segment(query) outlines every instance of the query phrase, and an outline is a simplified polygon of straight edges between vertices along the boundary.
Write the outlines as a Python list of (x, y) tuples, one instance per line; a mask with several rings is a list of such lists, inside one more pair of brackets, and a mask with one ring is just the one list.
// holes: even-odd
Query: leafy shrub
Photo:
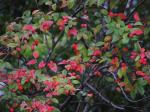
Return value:
[[(3, 95), (0, 99), (2, 103), (0, 107), (1, 110), (7, 112), (55, 112), (64, 111), (69, 112), (80, 111), (85, 112), (89, 111), (93, 112), (101, 110), (104, 111), (114, 111), (118, 110), (123, 111), (128, 111), (132, 109), (137, 112), (137, 108), (149, 109), (149, 105), (140, 105), (139, 102), (144, 102), (148, 99), (150, 79), (149, 75), (149, 65), (150, 53), (147, 47), (142, 43), (147, 40), (148, 32), (146, 28), (147, 22), (142, 20), (138, 13), (135, 9), (131, 14), (131, 17), (123, 12), (114, 12), (113, 9), (117, 4), (122, 4), (119, 2), (111, 1), (110, 4), (104, 0), (86, 0), (80, 1), (70, 0), (52, 1), (47, 0), (38, 2), (41, 6), (45, 3), (49, 10), (41, 11), (43, 10), (25, 11), (24, 13), (17, 22), (13, 22), (8, 25), (6, 33), (0, 37), (0, 41), (2, 49), (1, 51), (0, 70), (1, 70), (0, 75), (4, 77), (2, 81), (7, 84), (3, 89)], [(135, 107), (136, 104), (140, 107)]]

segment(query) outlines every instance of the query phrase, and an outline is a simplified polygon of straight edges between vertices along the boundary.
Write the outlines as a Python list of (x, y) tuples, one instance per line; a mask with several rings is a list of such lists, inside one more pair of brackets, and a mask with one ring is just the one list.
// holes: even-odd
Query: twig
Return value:
[(84, 2), (82, 0), (80, 4), (79, 2), (79, 4), (75, 9), (72, 15), (71, 16), (71, 17), (75, 17), (78, 13), (84, 9)]
[(50, 48), (48, 44), (48, 40), (46, 34), (44, 34), (45, 42), (46, 45), (49, 50)]
[(80, 111), (81, 103), (82, 105), (82, 100), (80, 100), (77, 107), (76, 112), (79, 112)]
[[(82, 90), (80, 89), (84, 88), (85, 84), (93, 77), (93, 71), (91, 70), (92, 71), (85, 80), (82, 84), (80, 84), (78, 88), (76, 89), (78, 90)], [(66, 105), (70, 102), (73, 96), (68, 96), (65, 101), (61, 104), (60, 103), (59, 109), (62, 110), (64, 109)], [(101, 70), (108, 67), (108, 65), (104, 65), (104, 66), (99, 67), (99, 70)], [(80, 91), (76, 91), (75, 94), (76, 94)]]
[(86, 82), (86, 86), (90, 89), (96, 94), (103, 100), (107, 103), (111, 105), (113, 107), (120, 110), (125, 110), (125, 108), (117, 105), (112, 102), (106, 98), (99, 92), (93, 87), (89, 84), (87, 83)]
[[(66, 100), (61, 104), (60, 105), (60, 110), (63, 110), (66, 105), (67, 105), (70, 100), (71, 102), (72, 96), (68, 96)], [(85, 83), (89, 81), (91, 78), (90, 76), (88, 77), (87, 78), (83, 83), (82, 85), (81, 83), (77, 89), (78, 90), (82, 89), (84, 87)], [(75, 94), (76, 94), (80, 91), (76, 91)]]
[(137, 5), (131, 12), (128, 16), (128, 22), (127, 20), (126, 25), (129, 21), (129, 20), (138, 7), (141, 7), (139, 6), (145, 2), (145, 0), (140, 0), (140, 1)]
[(80, 11), (84, 9), (84, 6), (81, 7), (74, 12), (71, 16), (71, 17), (75, 17)]
[(55, 42), (54, 39), (56, 38), (52, 38), (52, 49), (49, 49), (47, 59), (46, 57), (46, 62), (47, 64), (50, 59), (51, 55), (53, 52), (56, 46), (60, 40), (63, 34), (64, 34), (63, 30), (58, 37), (58, 38)]
[[(150, 97), (150, 96), (137, 100), (133, 100), (128, 97), (124, 90), (119, 84), (120, 83), (117, 83), (122, 93), (126, 99), (128, 101), (132, 103), (136, 103), (142, 101), (146, 99), (148, 100)], [(114, 79), (117, 80), (117, 79), (116, 75), (112, 72), (110, 71), (106, 71), (113, 75)]]
[(84, 112), (88, 112), (89, 106), (89, 104), (87, 102), (83, 111)]
[(83, 43), (86, 49), (90, 48), (89, 47), (86, 42), (84, 38), (82, 36), (81, 40)]

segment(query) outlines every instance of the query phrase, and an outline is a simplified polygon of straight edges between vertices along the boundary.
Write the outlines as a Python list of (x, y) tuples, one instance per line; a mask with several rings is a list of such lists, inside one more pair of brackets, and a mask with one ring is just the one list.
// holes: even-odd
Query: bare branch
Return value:
[(87, 83), (86, 82), (86, 86), (90, 89), (96, 94), (103, 100), (107, 103), (109, 104), (116, 109), (122, 110), (126, 109), (125, 108), (117, 105), (112, 102), (106, 98), (99, 92), (93, 87), (89, 84)]
[[(146, 99), (149, 99), (150, 97), (150, 96), (137, 100), (133, 100), (127, 96), (127, 95), (124, 90), (119, 84), (120, 83), (117, 83), (122, 93), (126, 99), (128, 101), (132, 103), (136, 103), (142, 101)], [(113, 75), (114, 79), (117, 80), (116, 74), (110, 71), (106, 71)]]

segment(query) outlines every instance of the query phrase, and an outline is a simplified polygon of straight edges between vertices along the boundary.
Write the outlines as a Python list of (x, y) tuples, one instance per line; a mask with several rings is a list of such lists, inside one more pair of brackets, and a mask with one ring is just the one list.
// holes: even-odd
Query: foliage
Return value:
[[(7, 112), (58, 112), (62, 111), (71, 112), (83, 112), (114, 111), (118, 110), (123, 111), (136, 111), (140, 110), (146, 112), (150, 108), (149, 103), (146, 103), (149, 96), (150, 73), (149, 71), (150, 67), (149, 63), (150, 55), (149, 47), (146, 45), (148, 40), (149, 32), (147, 25), (150, 23), (140, 16), (141, 12), (137, 12), (136, 8), (128, 12), (125, 9), (123, 12), (119, 5), (126, 6), (130, 5), (127, 1), (121, 2), (118, 0), (59, 0), (44, 0), (37, 2), (40, 8), (32, 11), (30, 10), (25, 11), (19, 20), (12, 22), (7, 26), (5, 34), (1, 36), (0, 41), (1, 48), (0, 57), (0, 76), (4, 78), (0, 80), (8, 84), (2, 89), (3, 95), (0, 99), (1, 101), (0, 110)], [(139, 7), (143, 2), (137, 2)], [(138, 104), (142, 101), (145, 105)], [(117, 7), (119, 11), (115, 12)], [(43, 5), (47, 8), (42, 8)]]

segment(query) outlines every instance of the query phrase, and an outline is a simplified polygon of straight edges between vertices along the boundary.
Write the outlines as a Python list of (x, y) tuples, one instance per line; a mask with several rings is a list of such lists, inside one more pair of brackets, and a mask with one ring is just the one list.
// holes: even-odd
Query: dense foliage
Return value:
[[(0, 90), (0, 111), (5, 112), (86, 112), (117, 112), (115, 111), (126, 112), (150, 112), (150, 106), (149, 100), (150, 96), (150, 64), (149, 23), (148, 10), (144, 10), (143, 4), (148, 4), (147, 0), (74, 0), (46, 0), (36, 1), (30, 1), (28, 6), (30, 10), (20, 9), (24, 12), (21, 17), (18, 17), (6, 27), (6, 31), (0, 38)], [(31, 3), (35, 4), (33, 7)]]

